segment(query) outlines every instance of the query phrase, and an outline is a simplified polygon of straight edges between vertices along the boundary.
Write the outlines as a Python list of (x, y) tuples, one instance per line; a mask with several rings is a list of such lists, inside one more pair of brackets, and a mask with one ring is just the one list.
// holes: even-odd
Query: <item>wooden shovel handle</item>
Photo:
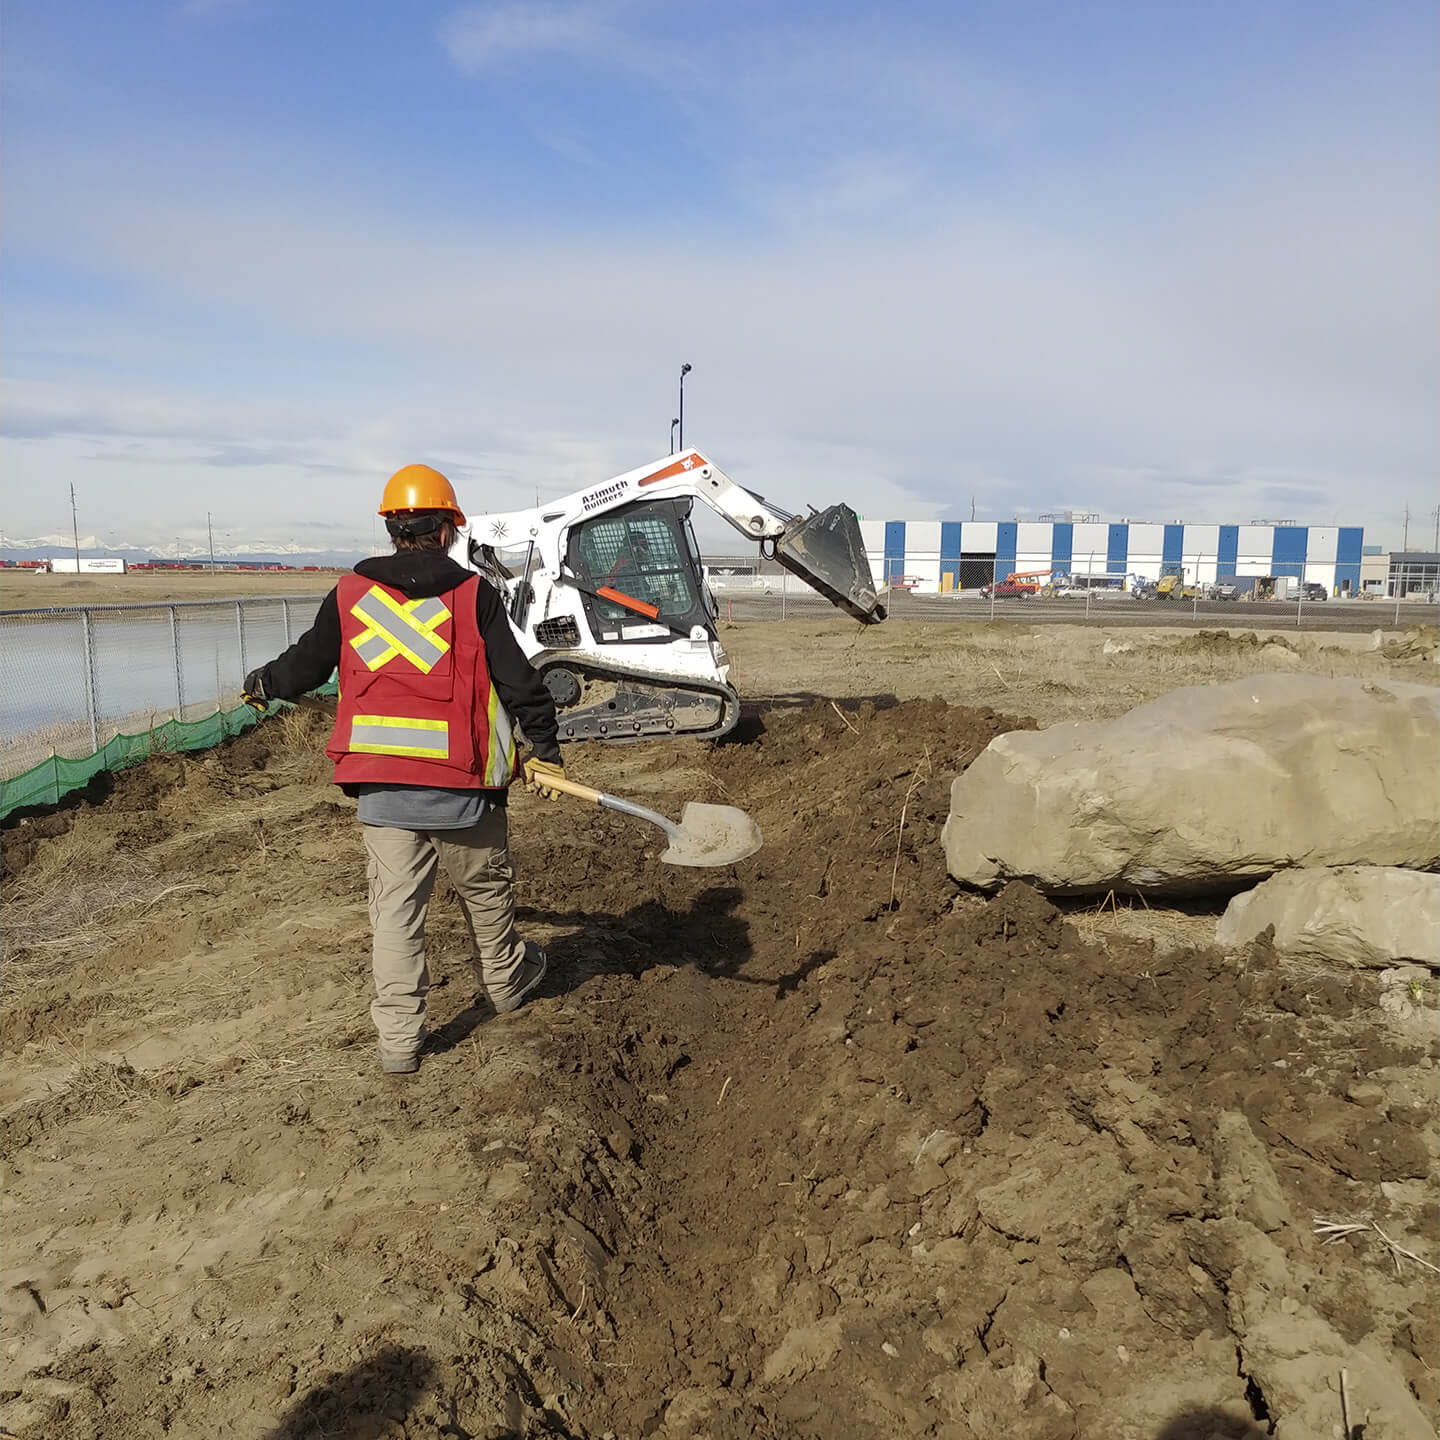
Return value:
[(582, 800), (601, 805), (605, 798), (602, 792), (568, 778), (546, 773), (538, 776), (538, 783), (548, 789), (552, 789)]

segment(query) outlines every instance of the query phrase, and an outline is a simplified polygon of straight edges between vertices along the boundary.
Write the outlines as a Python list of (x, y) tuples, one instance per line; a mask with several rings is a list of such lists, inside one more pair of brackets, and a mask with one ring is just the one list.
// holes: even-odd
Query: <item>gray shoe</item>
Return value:
[(418, 1054), (406, 1055), (400, 1055), (379, 1051), (382, 1071), (387, 1074), (409, 1074), (417, 1072), (420, 1067), (420, 1059)]
[(509, 1014), (520, 1008), (541, 983), (547, 971), (547, 955), (544, 948), (526, 941), (525, 954), (519, 967), (517, 988), (510, 994), (502, 999), (497, 999), (487, 991), (485, 995), (495, 1014)]

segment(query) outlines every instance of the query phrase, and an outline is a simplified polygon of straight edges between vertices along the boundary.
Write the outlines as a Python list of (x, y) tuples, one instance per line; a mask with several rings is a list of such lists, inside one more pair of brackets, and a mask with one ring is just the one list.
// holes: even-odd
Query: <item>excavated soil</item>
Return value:
[(4, 835), (12, 951), (1, 1134), (8, 1159), (4, 1432), (31, 1440), (110, 1436), (365, 1437), (943, 1437), (947, 1440), (1165, 1440), (1342, 1435), (1341, 1370), (1355, 1437), (1425, 1436), (1440, 1418), (1440, 1279), (1369, 1231), (1322, 1246), (1314, 1217), (1374, 1221), (1393, 1242), (1437, 1262), (1436, 1047), (1427, 1030), (1392, 1028), (1369, 977), (1288, 972), (1270, 956), (1082, 941), (1071, 918), (1022, 885), (982, 900), (948, 881), (938, 840), (951, 780), (996, 734), (1033, 723), (937, 701), (775, 704), (714, 748), (584, 751), (572, 771), (674, 813), (687, 797), (743, 806), (762, 824), (766, 848), (732, 870), (678, 870), (657, 863), (658, 839), (618, 816), (516, 796), (511, 809), (523, 925), (552, 955), (540, 997), (515, 1015), (482, 1023), (468, 1005), (462, 921), (443, 886), (432, 915), (434, 1037), (418, 1076), (382, 1079), (371, 1050), (363, 854), (351, 807), (323, 779), (323, 717), (298, 713), (203, 757), (162, 757)]

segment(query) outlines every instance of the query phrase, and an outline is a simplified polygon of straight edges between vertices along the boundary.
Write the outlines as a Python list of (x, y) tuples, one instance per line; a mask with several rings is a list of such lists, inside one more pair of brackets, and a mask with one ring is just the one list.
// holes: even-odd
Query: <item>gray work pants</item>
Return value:
[(508, 855), (506, 809), (499, 805), (489, 810), (476, 826), (457, 830), (417, 831), (384, 826), (362, 825), (368, 858), (369, 906), (373, 930), (373, 969), (376, 993), (371, 1011), (382, 1054), (407, 1057), (416, 1053), (425, 1038), (426, 999), (430, 985), (424, 942), (425, 921), (438, 864), (442, 864), (459, 897), (472, 940), (471, 964), (477, 984), (493, 999), (502, 1000), (519, 989), (525, 947), (515, 932), (512, 887), (514, 871)]

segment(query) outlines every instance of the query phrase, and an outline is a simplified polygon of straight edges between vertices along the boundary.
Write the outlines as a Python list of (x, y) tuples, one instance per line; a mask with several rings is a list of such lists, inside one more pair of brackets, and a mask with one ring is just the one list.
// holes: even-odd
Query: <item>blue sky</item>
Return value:
[(234, 538), (366, 545), (377, 488), (397, 465), (422, 457), (449, 470), (471, 510), (507, 509), (602, 479), (665, 452), (680, 361), (689, 361), (686, 435), (740, 480), (792, 506), (844, 499), (875, 517), (1006, 518), (1070, 506), (1150, 520), (1342, 519), (1398, 545), (1402, 505), (1423, 516), (1440, 501), (1436, 11), (1424, 3), (1007, 4), (509, 3), (9, 0), (4, 78), (4, 533), (63, 530), (73, 481), (88, 531), (134, 541), (203, 532), (205, 510)]

